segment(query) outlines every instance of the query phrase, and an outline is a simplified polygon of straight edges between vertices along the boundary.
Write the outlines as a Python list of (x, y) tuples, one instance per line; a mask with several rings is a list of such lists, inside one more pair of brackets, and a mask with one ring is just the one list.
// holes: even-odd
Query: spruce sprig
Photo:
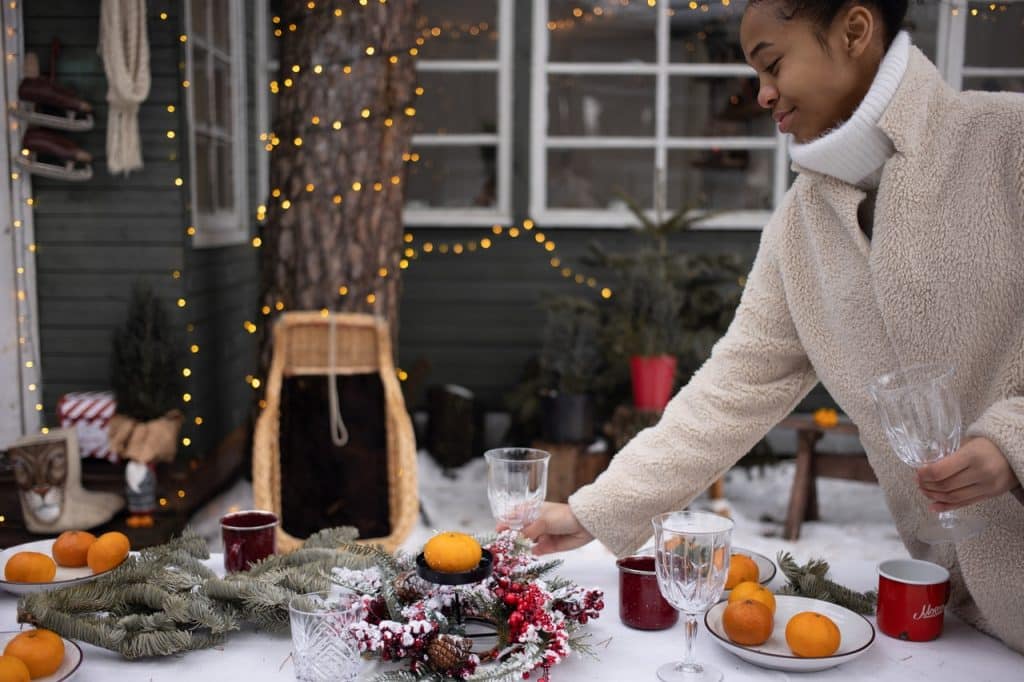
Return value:
[(877, 602), (877, 594), (874, 590), (863, 593), (857, 592), (828, 579), (829, 564), (824, 559), (812, 559), (802, 566), (798, 564), (789, 552), (780, 551), (777, 556), (777, 561), (788, 582), (786, 586), (779, 590), (777, 594), (804, 596), (837, 604), (861, 614), (868, 615), (874, 613)]

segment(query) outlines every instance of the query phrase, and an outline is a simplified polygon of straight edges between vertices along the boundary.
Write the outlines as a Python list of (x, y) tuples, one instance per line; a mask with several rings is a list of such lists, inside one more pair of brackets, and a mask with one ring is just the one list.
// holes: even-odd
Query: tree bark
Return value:
[[(414, 46), (415, 0), (371, 0), (367, 3), (318, 1), (312, 10), (307, 0), (284, 0), (281, 18), (279, 93), (272, 137), (274, 146), (270, 169), (272, 196), (266, 200), (267, 218), (262, 230), (261, 277), (261, 306), (272, 315), (281, 310), (320, 310), (373, 313), (388, 319), (393, 337), (397, 339), (405, 173), (403, 155), (409, 151), (414, 124), (415, 61), (409, 50)], [(260, 348), (263, 369), (269, 367), (271, 325), (263, 324)]]

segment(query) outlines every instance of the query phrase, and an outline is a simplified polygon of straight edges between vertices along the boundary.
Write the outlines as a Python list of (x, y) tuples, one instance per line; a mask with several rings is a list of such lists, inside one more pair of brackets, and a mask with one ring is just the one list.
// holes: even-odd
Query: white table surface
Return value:
[[(716, 645), (701, 622), (695, 649), (697, 660), (714, 664), (724, 672), (726, 680), (816, 680), (927, 681), (1013, 682), (1024, 679), (1024, 657), (947, 613), (944, 632), (938, 640), (927, 643), (903, 642), (878, 633), (873, 646), (856, 660), (830, 670), (802, 674), (765, 670), (741, 660)], [(627, 682), (656, 679), (655, 671), (661, 663), (680, 658), (683, 646), (683, 622), (666, 631), (646, 632), (623, 627), (618, 616), (618, 577), (613, 556), (593, 543), (585, 549), (564, 555), (565, 563), (557, 572), (587, 587), (603, 588), (606, 606), (600, 618), (588, 624), (598, 660), (575, 655), (552, 671), (555, 682)], [(289, 637), (245, 630), (229, 634), (223, 647), (164, 658), (128, 661), (111, 652), (82, 643), (84, 662), (74, 679), (78, 682), (138, 681), (143, 682), (190, 682), (194, 680), (277, 682), (293, 679)], [(875, 564), (860, 560), (848, 560), (832, 567), (831, 577), (855, 589), (864, 590), (876, 587)], [(16, 597), (3, 591), (0, 601), (0, 630), (18, 630), (15, 618)], [(778, 574), (770, 587), (779, 588), (784, 582)], [(381, 668), (372, 665), (367, 668), (365, 679)], [(209, 565), (219, 566), (222, 558), (215, 554)]]

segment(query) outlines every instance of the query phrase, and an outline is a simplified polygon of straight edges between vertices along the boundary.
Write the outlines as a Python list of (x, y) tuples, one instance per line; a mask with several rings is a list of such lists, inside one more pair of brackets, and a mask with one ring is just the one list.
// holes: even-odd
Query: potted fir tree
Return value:
[(543, 438), (548, 442), (559, 443), (589, 442), (593, 436), (593, 401), (590, 392), (601, 361), (598, 333), (600, 325), (600, 316), (597, 307), (592, 302), (576, 297), (565, 296), (554, 299), (546, 305), (547, 315), (540, 358), (540, 369), (543, 386), (541, 393), (541, 421)]

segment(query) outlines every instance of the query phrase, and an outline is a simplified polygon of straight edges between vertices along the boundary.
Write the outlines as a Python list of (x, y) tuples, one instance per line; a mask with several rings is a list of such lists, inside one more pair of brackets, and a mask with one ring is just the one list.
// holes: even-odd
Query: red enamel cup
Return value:
[(278, 518), (273, 512), (260, 510), (247, 510), (227, 514), (221, 518), (222, 535), (224, 546), (224, 564), (227, 574), (246, 570), (252, 565), (274, 554), (276, 550), (276, 530), (278, 523)]
[(927, 561), (911, 559), (896, 559), (882, 562), (878, 567), (879, 577), (878, 602), (876, 618), (880, 630), (888, 636), (911, 641), (929, 641), (938, 637), (942, 631), (945, 607), (950, 597), (950, 577), (946, 568)]
[(619, 569), (619, 610), (621, 622), (629, 627), (644, 630), (661, 630), (673, 626), (678, 620), (678, 611), (665, 600), (658, 585), (654, 556), (636, 555), (620, 559), (616, 562)]

